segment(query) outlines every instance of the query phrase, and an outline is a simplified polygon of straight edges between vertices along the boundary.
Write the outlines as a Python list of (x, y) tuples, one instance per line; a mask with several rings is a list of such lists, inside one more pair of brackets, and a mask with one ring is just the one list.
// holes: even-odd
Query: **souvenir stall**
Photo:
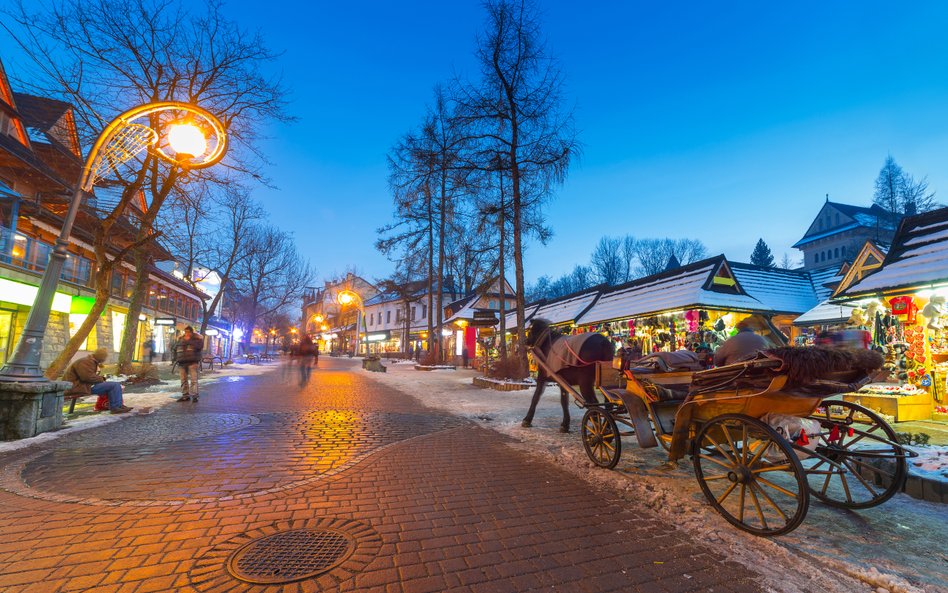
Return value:
[(774, 309), (748, 294), (734, 275), (723, 255), (653, 276), (647, 277), (604, 293), (575, 321), (570, 333), (597, 331), (611, 338), (617, 346), (632, 350), (633, 359), (639, 352), (644, 355), (654, 352), (687, 349), (706, 356), (706, 362), (718, 346), (737, 331), (736, 326), (741, 320), (754, 316), (755, 331), (769, 339), (775, 346), (786, 343), (786, 337), (774, 327), (769, 318), (775, 313)]
[(869, 335), (871, 346), (886, 355), (886, 364), (877, 381), (854, 393), (843, 396), (848, 400), (860, 403), (883, 414), (893, 421), (930, 420), (948, 421), (948, 401), (945, 396), (948, 377), (948, 239), (948, 208), (904, 219), (881, 268), (841, 292), (835, 300), (856, 306), (849, 326), (864, 329)]

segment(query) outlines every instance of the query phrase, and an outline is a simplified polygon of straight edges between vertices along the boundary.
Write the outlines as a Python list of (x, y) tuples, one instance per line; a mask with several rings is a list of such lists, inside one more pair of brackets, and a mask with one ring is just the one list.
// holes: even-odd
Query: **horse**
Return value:
[[(531, 324), (526, 337), (526, 345), (538, 350), (558, 377), (564, 380), (573, 386), (578, 386), (581, 394), (587, 403), (594, 404), (598, 402), (595, 393), (596, 362), (613, 360), (615, 349), (611, 341), (600, 333), (593, 333), (565, 336), (550, 326), (549, 322), (543, 319), (535, 319)], [(533, 396), (529, 410), (522, 422), (522, 427), (530, 427), (541, 395), (549, 378), (547, 372), (540, 366), (537, 379), (537, 386)], [(563, 411), (563, 419), (559, 432), (569, 432), (570, 426), (569, 403), (569, 393), (561, 387), (561, 403)]]

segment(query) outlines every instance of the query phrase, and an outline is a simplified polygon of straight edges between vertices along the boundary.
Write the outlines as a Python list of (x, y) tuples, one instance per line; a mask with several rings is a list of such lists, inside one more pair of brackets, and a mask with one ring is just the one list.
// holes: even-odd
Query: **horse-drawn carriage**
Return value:
[(732, 524), (753, 534), (769, 536), (784, 534), (796, 528), (806, 516), (811, 496), (837, 508), (864, 509), (883, 503), (903, 487), (907, 470), (906, 457), (916, 455), (899, 445), (894, 431), (878, 414), (854, 403), (827, 398), (861, 388), (882, 362), (878, 353), (817, 348), (777, 348), (747, 361), (705, 371), (678, 368), (658, 358), (651, 364), (619, 372), (609, 362), (595, 361), (595, 385), (601, 395), (595, 402), (575, 389), (551, 363), (549, 349), (534, 345), (530, 349), (539, 367), (586, 411), (581, 423), (582, 440), (589, 459), (598, 466), (613, 469), (620, 460), (623, 436), (634, 436), (642, 448), (661, 446), (667, 450), (671, 465), (690, 454), (698, 482), (709, 503)]

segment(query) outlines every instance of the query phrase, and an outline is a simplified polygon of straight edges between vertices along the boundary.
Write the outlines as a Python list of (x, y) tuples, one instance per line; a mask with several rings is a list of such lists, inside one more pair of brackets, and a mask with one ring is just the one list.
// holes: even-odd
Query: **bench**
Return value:
[(84, 397), (89, 397), (92, 395), (74, 394), (69, 395), (64, 395), (64, 401), (69, 399), (69, 409), (68, 414), (73, 414), (76, 402), (78, 400)]
[(201, 361), (201, 370), (204, 370), (204, 365), (207, 365), (208, 370), (213, 370), (215, 361), (218, 364), (219, 368), (223, 368), (223, 361), (222, 357), (218, 356), (204, 356)]

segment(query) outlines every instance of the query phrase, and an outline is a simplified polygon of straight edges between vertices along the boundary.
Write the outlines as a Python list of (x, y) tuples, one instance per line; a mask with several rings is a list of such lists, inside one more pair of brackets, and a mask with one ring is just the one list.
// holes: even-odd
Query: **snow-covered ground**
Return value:
[[(124, 404), (135, 408), (131, 413), (114, 415), (107, 412), (79, 416), (66, 421), (61, 430), (43, 433), (31, 438), (12, 441), (0, 442), (0, 453), (16, 450), (51, 441), (73, 433), (127, 418), (134, 415), (149, 414), (180, 397), (180, 391), (177, 381), (165, 381), (147, 388), (142, 392), (124, 392)], [(259, 375), (280, 368), (278, 364), (257, 365), (239, 364), (235, 363), (218, 370), (201, 372), (200, 382), (202, 386), (237, 376)], [(125, 376), (108, 376), (109, 380), (124, 382)], [(95, 398), (89, 397), (85, 401), (94, 402)]]
[(782, 592), (915, 592), (948, 591), (948, 506), (915, 500), (901, 493), (879, 507), (858, 512), (833, 509), (813, 499), (805, 522), (790, 534), (770, 539), (751, 536), (731, 526), (706, 503), (689, 463), (683, 462), (677, 470), (661, 469), (666, 454), (660, 449), (640, 450), (631, 439), (623, 440), (622, 458), (615, 471), (603, 470), (589, 463), (578, 435), (582, 411), (574, 406), (571, 410), (573, 433), (561, 434), (557, 430), (561, 417), (558, 388), (547, 387), (530, 430), (520, 426), (533, 390), (502, 392), (472, 387), (470, 370), (417, 372), (411, 366), (391, 364), (387, 373), (364, 373), (371, 378), (418, 398), (424, 404), (466, 417), (515, 439), (517, 447), (602, 488), (604, 496), (619, 498), (632, 508), (659, 514), (672, 529), (677, 528), (761, 575), (771, 590)]

